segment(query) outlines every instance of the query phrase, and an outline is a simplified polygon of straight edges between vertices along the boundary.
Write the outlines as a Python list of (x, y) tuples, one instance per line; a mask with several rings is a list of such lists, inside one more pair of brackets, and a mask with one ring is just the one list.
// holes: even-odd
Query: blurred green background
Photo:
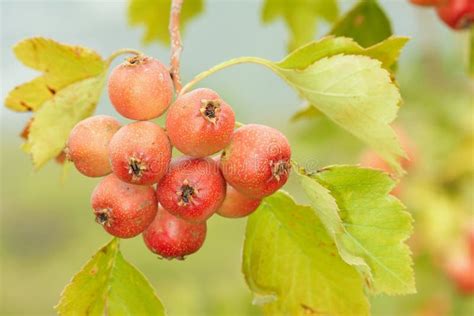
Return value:
[[(473, 297), (460, 294), (441, 267), (447, 256), (464, 252), (462, 236), (466, 226), (473, 226), (473, 185), (474, 153), (472, 149), (474, 117), (473, 86), (466, 73), (466, 34), (451, 32), (439, 22), (433, 10), (423, 10), (402, 1), (381, 1), (393, 24), (395, 34), (413, 37), (401, 57), (397, 78), (404, 98), (398, 122), (417, 149), (416, 165), (403, 182), (402, 199), (416, 218), (416, 232), (411, 243), (415, 256), (418, 294), (404, 297), (378, 297), (373, 299), (373, 314), (380, 315), (468, 315), (474, 312)], [(95, 222), (89, 204), (89, 196), (97, 180), (83, 177), (71, 167), (50, 163), (38, 172), (33, 171), (28, 157), (20, 149), (21, 141), (19, 134), (30, 115), (14, 113), (2, 107), (1, 112), (1, 275), (1, 315), (51, 315), (62, 288), (96, 250), (110, 239)], [(210, 220), (207, 239), (201, 251), (182, 262), (159, 260), (146, 249), (140, 237), (122, 242), (123, 255), (148, 277), (171, 315), (259, 315), (259, 308), (252, 305), (252, 297), (239, 270), (245, 219), (229, 220), (215, 216)], [(168, 61), (168, 48), (156, 43), (145, 47), (141, 44), (142, 29), (127, 26), (127, 1), (1, 1), (1, 98), (16, 85), (32, 78), (36, 74), (15, 60), (11, 48), (18, 40), (33, 36), (46, 36), (69, 44), (79, 44), (95, 49), (104, 56), (121, 47), (137, 48), (164, 61)], [(242, 65), (220, 72), (203, 83), (217, 91), (235, 108), (238, 121), (268, 124), (284, 131), (291, 141), (295, 159), (312, 168), (338, 163), (357, 163), (364, 148), (360, 142), (322, 117), (292, 123), (289, 118), (300, 106), (301, 100), (271, 72), (256, 65)], [(266, 25), (260, 23), (261, 1), (228, 1), (206, 0), (203, 14), (188, 24), (184, 37), (185, 49), (182, 58), (182, 74), (184, 81), (215, 64), (233, 57), (249, 55), (277, 60), (286, 55), (287, 30), (282, 22)], [(117, 116), (104, 93), (97, 112)], [(291, 180), (287, 189), (304, 202)], [(320, 24), (317, 34), (325, 34), (329, 26)], [(354, 1), (341, 1), (343, 10), (349, 8)]]

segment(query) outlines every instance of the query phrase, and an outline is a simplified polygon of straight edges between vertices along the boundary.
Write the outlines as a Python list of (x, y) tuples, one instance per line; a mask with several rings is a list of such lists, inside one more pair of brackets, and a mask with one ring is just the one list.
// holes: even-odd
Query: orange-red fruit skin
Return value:
[(416, 5), (423, 6), (434, 6), (438, 5), (441, 0), (410, 0), (410, 2)]
[(171, 102), (173, 95), (173, 84), (168, 70), (162, 63), (153, 58), (145, 56), (137, 56), (131, 58), (114, 68), (109, 78), (108, 85), (108, 91), (111, 102), (117, 111), (124, 117), (135, 120), (147, 120), (156, 118), (166, 111)]
[[(165, 131), (160, 127), (152, 122), (144, 121), (140, 121), (129, 124), (123, 127), (115, 134), (110, 143), (109, 148), (109, 156), (113, 172), (123, 181), (130, 183), (142, 185), (148, 185), (153, 184), (159, 181), (167, 171), (171, 159), (172, 151), (171, 145)], [(138, 162), (144, 169), (138, 174), (134, 173), (131, 164), (132, 160)]]
[(106, 177), (97, 185), (92, 194), (91, 199), (91, 204), (97, 219), (100, 215), (105, 213), (107, 217), (107, 221), (102, 223), (105, 230), (112, 235), (121, 238), (130, 238), (136, 236), (144, 231), (153, 220), (157, 212), (157, 202), (154, 189), (148, 186), (140, 186), (127, 183), (120, 181), (115, 175), (111, 174)]
[(193, 253), (200, 249), (204, 242), (206, 235), (207, 227), (206, 222), (196, 223), (189, 222), (179, 218), (166, 211), (163, 207), (159, 206), (158, 213), (153, 221), (143, 233), (143, 238), (146, 245), (152, 252), (166, 259), (184, 259), (185, 256)]
[(238, 218), (247, 216), (254, 212), (258, 208), (261, 203), (261, 199), (257, 199), (246, 196), (236, 190), (231, 186), (227, 184), (226, 196), (221, 206), (216, 213), (221, 216), (229, 218)]
[[(275, 129), (267, 126), (255, 124), (250, 124), (239, 128), (234, 132), (230, 144), (225, 150), (221, 157), (220, 164), (224, 177), (229, 184), (241, 193), (254, 198), (262, 198), (275, 192), (283, 186), (288, 180), (291, 155), (291, 149), (287, 139), (282, 133)], [(272, 165), (280, 162), (286, 164), (288, 168), (287, 172), (283, 173), (277, 178), (273, 175)]]
[(474, 294), (474, 254), (469, 257), (463, 258), (457, 258), (459, 260), (450, 262), (447, 267), (447, 271), (448, 275), (455, 284), (459, 291), (464, 294)]
[(115, 133), (120, 129), (120, 123), (112, 117), (104, 115), (96, 115), (88, 118), (79, 122), (72, 130), (69, 136), (67, 144), (67, 156), (74, 164), (78, 171), (86, 176), (93, 177), (99, 177), (107, 175), (111, 172), (111, 168), (108, 156), (108, 148), (110, 141)]
[[(167, 114), (166, 127), (168, 134), (173, 145), (180, 151), (186, 155), (194, 157), (205, 157), (215, 153), (225, 148), (230, 141), (235, 125), (235, 116), (231, 107), (221, 99), (219, 95), (211, 89), (203, 88), (194, 90), (179, 97), (171, 106)], [(219, 111), (216, 115), (216, 122), (210, 122), (201, 111), (202, 100), (215, 101), (220, 105)]]
[(445, 24), (452, 28), (456, 30), (465, 29), (471, 26), (474, 22), (474, 0), (440, 0), (437, 9), (437, 13), (441, 20), (445, 22)]
[[(222, 203), (225, 197), (226, 191), (226, 183), (219, 169), (218, 163), (210, 158), (198, 158), (182, 157), (171, 162), (169, 171), (160, 181), (157, 186), (157, 195), (159, 203), (167, 210), (174, 215), (188, 221), (197, 222), (201, 222), (206, 220), (215, 213)], [(183, 203), (182, 196), (182, 187), (187, 184), (195, 189), (195, 195), (190, 198), (188, 203)]]

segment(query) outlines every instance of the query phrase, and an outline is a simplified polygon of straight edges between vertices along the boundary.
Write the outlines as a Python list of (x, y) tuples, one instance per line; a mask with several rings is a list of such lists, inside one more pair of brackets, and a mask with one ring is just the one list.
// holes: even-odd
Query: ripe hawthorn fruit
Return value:
[(464, 254), (455, 258), (451, 258), (445, 267), (445, 269), (448, 275), (462, 294), (470, 295), (474, 293), (474, 227), (469, 227), (466, 231), (466, 240), (465, 245), (466, 250)]
[(458, 258), (449, 262), (446, 268), (449, 277), (453, 281), (460, 292), (464, 294), (470, 294), (474, 293), (474, 255), (469, 256), (471, 257)]
[(221, 99), (219, 95), (211, 89), (203, 88), (194, 90), (179, 97), (171, 106), (167, 114), (166, 123), (166, 128), (172, 144), (180, 151), (186, 155), (194, 157), (205, 157), (215, 153), (223, 149), (230, 141), (235, 125), (235, 116), (231, 107)]
[(440, 0), (436, 10), (438, 15), (443, 22), (453, 29), (457, 30), (469, 28), (474, 22), (474, 0)]
[(130, 58), (113, 69), (108, 82), (108, 91), (111, 102), (117, 111), (124, 117), (135, 120), (147, 120), (156, 118), (166, 111), (171, 102), (173, 95), (173, 83), (168, 69), (159, 61), (151, 57), (140, 55)]
[(79, 122), (72, 130), (67, 141), (66, 152), (67, 158), (73, 162), (78, 171), (87, 176), (92, 177), (100, 177), (109, 174), (111, 170), (108, 154), (108, 146), (113, 136), (121, 127), (120, 123), (112, 117), (104, 115), (99, 115), (90, 117)]
[(152, 187), (135, 185), (120, 181), (113, 173), (106, 177), (97, 185), (92, 194), (91, 199), (92, 208), (96, 218), (96, 222), (102, 225), (107, 232), (114, 236), (121, 238), (130, 238), (136, 236), (141, 233), (150, 225), (157, 213), (157, 202), (155, 192)]
[(191, 222), (201, 222), (206, 220), (216, 212), (223, 202), (226, 192), (226, 183), (219, 169), (218, 163), (210, 158), (199, 158), (181, 157), (171, 162), (169, 171), (160, 181), (157, 186), (157, 194), (158, 200), (164, 208), (174, 215)]
[(109, 146), (109, 156), (112, 168), (117, 177), (123, 181), (130, 183), (144, 185), (149, 185), (158, 182), (167, 171), (171, 159), (172, 151), (170, 142), (164, 130), (156, 124), (146, 121), (141, 121), (132, 123), (123, 127), (113, 136)]
[(261, 203), (261, 199), (257, 199), (249, 197), (243, 194), (236, 190), (231, 186), (227, 184), (226, 196), (221, 206), (216, 213), (224, 217), (231, 218), (237, 218), (244, 217), (254, 212), (258, 208)]
[(168, 259), (176, 259), (183, 260), (185, 256), (193, 253), (200, 249), (206, 237), (207, 226), (206, 222), (194, 223), (186, 221), (173, 215), (167, 211), (160, 205), (156, 217), (143, 233), (143, 238), (146, 245), (153, 253), (157, 254), (161, 257)]
[(234, 132), (230, 143), (221, 155), (220, 165), (225, 179), (231, 186), (241, 193), (254, 198), (262, 198), (272, 194), (284, 185), (288, 178), (291, 167), (290, 159), (291, 157), (291, 149), (287, 139), (282, 133), (275, 129), (267, 126), (254, 124), (250, 124), (239, 128)]

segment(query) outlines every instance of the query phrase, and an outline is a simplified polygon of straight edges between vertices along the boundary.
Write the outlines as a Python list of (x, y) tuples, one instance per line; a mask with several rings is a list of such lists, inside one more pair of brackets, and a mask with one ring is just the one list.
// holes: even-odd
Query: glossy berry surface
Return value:
[(171, 158), (171, 145), (167, 136), (163, 129), (154, 123), (146, 121), (140, 121), (124, 126), (115, 134), (110, 143), (109, 148), (109, 156), (113, 172), (123, 181), (134, 184), (147, 185), (153, 184), (159, 181), (167, 171)]
[(92, 177), (99, 177), (107, 175), (111, 172), (111, 168), (108, 156), (108, 147), (112, 137), (120, 128), (120, 123), (112, 117), (104, 115), (96, 115), (88, 118), (80, 122), (74, 127), (69, 136), (66, 148), (67, 158), (73, 162), (78, 171), (87, 176)]
[(180, 151), (188, 156), (197, 157), (204, 157), (215, 153), (223, 149), (230, 141), (235, 125), (235, 116), (231, 107), (225, 102), (220, 97), (217, 93), (209, 89), (202, 88), (194, 90), (179, 97), (171, 106), (167, 114), (166, 123), (166, 128), (172, 144)]
[(169, 171), (161, 180), (157, 186), (157, 196), (159, 201), (164, 208), (176, 216), (189, 221), (198, 222), (204, 221), (214, 214), (223, 202), (226, 191), (226, 184), (219, 169), (217, 162), (209, 158), (196, 158), (185, 157), (174, 160), (170, 165)]
[(92, 208), (96, 218), (96, 222), (102, 225), (107, 232), (114, 236), (122, 238), (130, 238), (136, 236), (144, 231), (153, 220), (157, 212), (157, 202), (154, 189), (148, 186), (142, 186), (134, 185), (120, 181), (115, 175), (111, 174), (106, 177), (97, 185), (92, 194), (91, 199)]
[(135, 120), (147, 120), (156, 118), (166, 111), (170, 104), (173, 96), (173, 84), (168, 70), (161, 62), (151, 57), (145, 56), (136, 56), (128, 59), (123, 63), (114, 68), (109, 78), (108, 85), (108, 91), (111, 102), (117, 111), (124, 117)]
[(473, 25), (474, 21), (474, 0), (440, 0), (437, 9), (437, 13), (441, 20), (445, 22), (445, 24), (452, 28), (457, 30), (461, 29), (465, 29)]
[(257, 199), (249, 197), (239, 192), (229, 185), (227, 185), (226, 196), (220, 208), (218, 209), (217, 214), (224, 217), (231, 218), (238, 218), (247, 216), (252, 213), (258, 208), (261, 203), (261, 199)]
[(166, 211), (163, 207), (159, 206), (158, 214), (153, 221), (143, 233), (143, 238), (146, 245), (152, 252), (163, 258), (170, 259), (184, 259), (184, 257), (193, 253), (200, 249), (204, 242), (207, 229), (206, 222), (196, 223), (189, 222), (179, 218)]
[(233, 135), (230, 143), (221, 156), (221, 169), (226, 180), (230, 185), (243, 194), (256, 198), (262, 198), (272, 194), (284, 185), (288, 178), (291, 167), (291, 149), (287, 139), (282, 133), (275, 129), (267, 126), (254, 124), (248, 124), (236, 130)]

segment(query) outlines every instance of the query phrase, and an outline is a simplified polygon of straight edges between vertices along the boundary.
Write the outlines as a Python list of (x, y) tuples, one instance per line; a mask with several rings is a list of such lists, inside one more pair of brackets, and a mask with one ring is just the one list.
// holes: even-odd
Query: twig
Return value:
[(263, 65), (272, 69), (272, 63), (264, 59), (256, 57), (244, 56), (245, 57), (240, 57), (228, 60), (220, 64), (214, 66), (208, 70), (204, 71), (197, 75), (181, 89), (180, 95), (185, 94), (192, 87), (200, 81), (206, 78), (212, 74), (221, 70), (229, 67), (234, 65), (246, 63), (251, 63)]
[(182, 87), (180, 75), (180, 56), (183, 49), (182, 45), (180, 32), (179, 27), (181, 9), (183, 4), (183, 0), (172, 0), (170, 15), (169, 29), (171, 40), (171, 54), (170, 69), (170, 73), (172, 77), (176, 91), (179, 93)]

